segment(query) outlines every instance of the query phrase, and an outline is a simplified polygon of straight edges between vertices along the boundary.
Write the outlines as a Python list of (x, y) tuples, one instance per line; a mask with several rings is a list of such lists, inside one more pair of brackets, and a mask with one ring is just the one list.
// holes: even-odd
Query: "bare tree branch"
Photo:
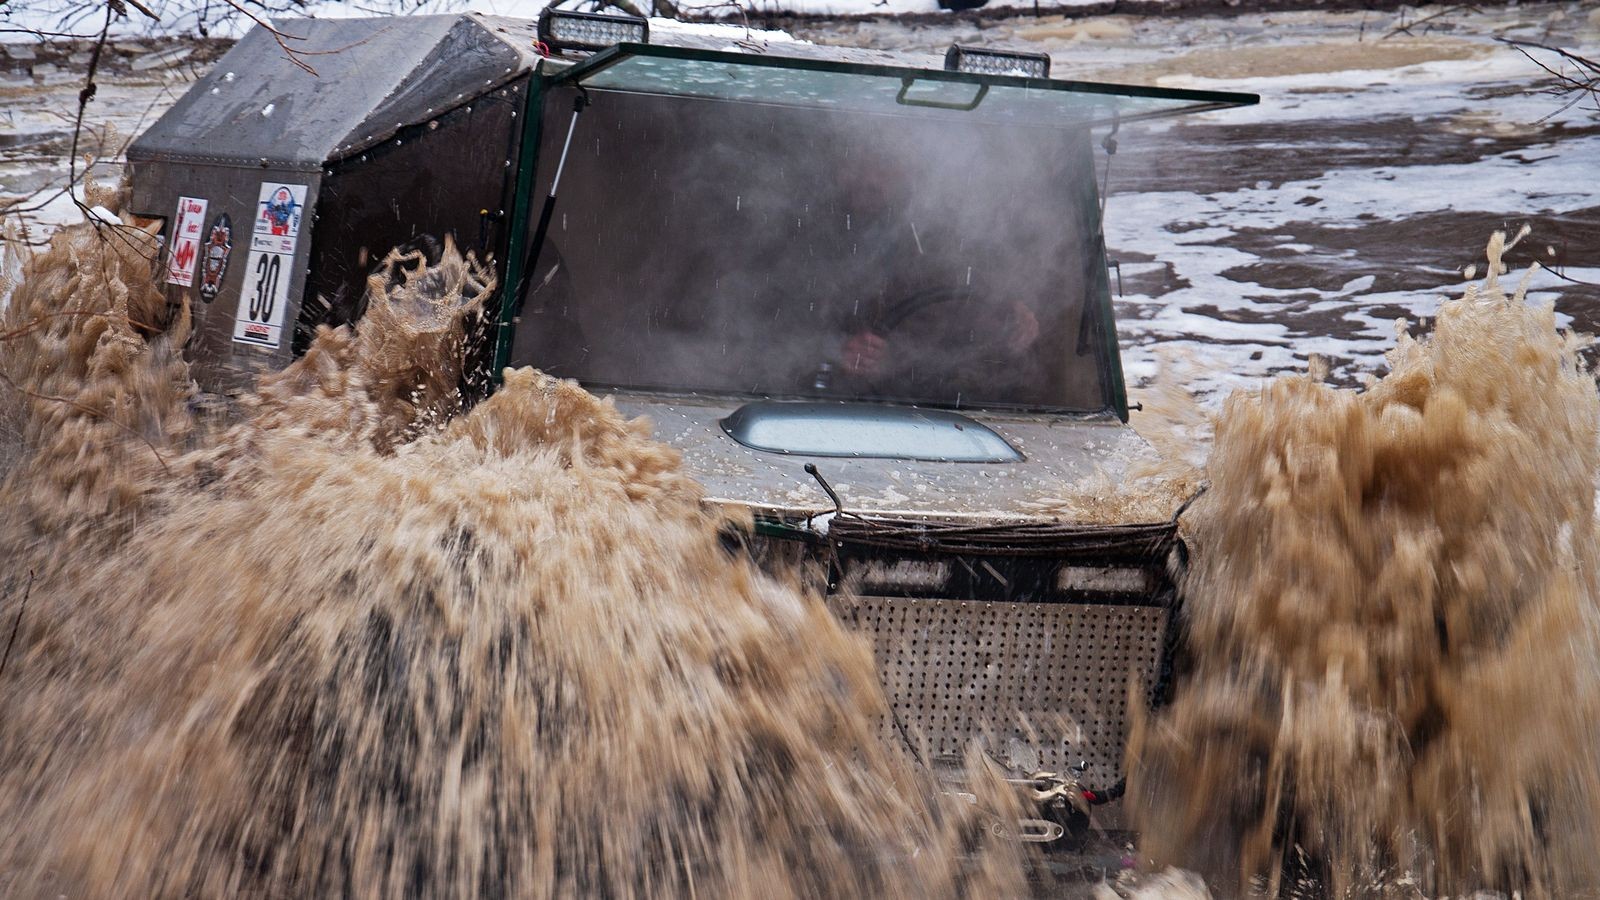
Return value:
[(107, 0), (104, 23), (92, 50), (83, 88), (79, 92), (70, 149), (68, 155), (69, 177), (66, 189), (74, 204), (88, 214), (88, 208), (71, 193), (78, 179), (76, 168), (78, 149), (82, 132), (83, 119), (88, 104), (97, 93), (98, 86), (95, 80), (116, 9), (114, 2)]
[(1470, 4), (1454, 5), (1422, 18), (1409, 23), (1403, 22), (1379, 38), (1380, 42), (1398, 34), (1404, 34), (1408, 36), (1414, 36), (1411, 29), (1460, 11), (1481, 12), (1478, 6)]
[(127, 4), (130, 5), (153, 21), (160, 21), (160, 17), (148, 7), (138, 0), (121, 0)]
[(0, 370), (0, 382), (22, 395), (42, 401), (62, 403), (93, 417), (111, 423), (142, 441), (150, 450), (152, 454), (165, 471), (170, 474), (171, 470), (165, 458), (156, 445), (150, 438), (132, 427), (98, 410), (70, 398), (43, 394), (20, 386), (6, 373)]
[[(1556, 114), (1585, 99), (1594, 100), (1594, 112), (1600, 115), (1600, 63), (1562, 48), (1542, 43), (1501, 37), (1496, 39), (1516, 49), (1555, 80), (1555, 84), (1542, 92), (1560, 96), (1573, 95), (1573, 100), (1551, 115)], [(1533, 50), (1556, 55), (1558, 62), (1552, 64), (1536, 56)]]

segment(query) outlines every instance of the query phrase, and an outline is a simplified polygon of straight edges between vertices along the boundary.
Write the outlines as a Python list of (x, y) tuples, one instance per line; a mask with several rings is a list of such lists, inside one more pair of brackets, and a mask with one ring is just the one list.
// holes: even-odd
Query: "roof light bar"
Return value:
[(641, 17), (560, 10), (547, 6), (541, 13), (538, 20), (538, 34), (541, 41), (555, 49), (601, 50), (623, 42), (648, 43), (648, 21)]
[(978, 48), (952, 44), (946, 54), (944, 66), (945, 70), (992, 75), (1006, 75), (1048, 79), (1051, 61), (1048, 54)]

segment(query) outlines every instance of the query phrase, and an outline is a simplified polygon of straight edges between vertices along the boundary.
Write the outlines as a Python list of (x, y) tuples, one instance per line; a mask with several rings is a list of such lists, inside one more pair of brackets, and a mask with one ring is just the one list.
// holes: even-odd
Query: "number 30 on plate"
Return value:
[(239, 300), (233, 339), (237, 342), (275, 348), (280, 345), (284, 312), (287, 302), (290, 269), (293, 261), (293, 255), (254, 250), (249, 255), (245, 273), (242, 295)]

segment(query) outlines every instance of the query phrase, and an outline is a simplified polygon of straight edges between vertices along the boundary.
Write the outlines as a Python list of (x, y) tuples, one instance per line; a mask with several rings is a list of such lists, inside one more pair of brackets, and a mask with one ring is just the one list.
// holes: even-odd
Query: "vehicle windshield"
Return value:
[[(765, 396), (882, 400), (954, 407), (1013, 407), (1097, 411), (1110, 407), (1102, 256), (1098, 248), (1092, 162), (1086, 130), (962, 124), (958, 117), (893, 116), (593, 90), (572, 140), (551, 227), (517, 329), (511, 360), (592, 386)], [(570, 87), (546, 102), (537, 197), (547, 192), (571, 116)]]

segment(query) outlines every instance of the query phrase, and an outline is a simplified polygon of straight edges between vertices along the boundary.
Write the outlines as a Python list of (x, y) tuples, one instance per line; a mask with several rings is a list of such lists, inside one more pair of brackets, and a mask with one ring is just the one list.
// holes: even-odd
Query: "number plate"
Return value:
[(257, 250), (253, 250), (249, 255), (241, 295), (239, 299), (233, 340), (237, 342), (275, 348), (280, 345), (283, 321), (288, 299), (288, 288), (293, 260), (293, 255)]

